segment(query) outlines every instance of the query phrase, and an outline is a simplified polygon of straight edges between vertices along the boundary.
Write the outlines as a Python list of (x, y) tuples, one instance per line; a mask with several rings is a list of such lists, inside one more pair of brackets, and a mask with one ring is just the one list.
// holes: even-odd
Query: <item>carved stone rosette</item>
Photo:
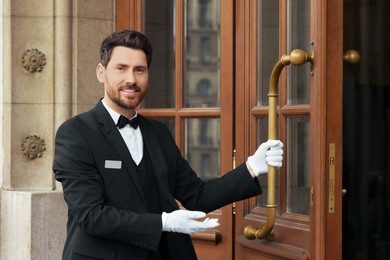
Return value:
[(32, 73), (38, 71), (38, 72), (42, 71), (46, 63), (46, 59), (45, 54), (40, 51), (37, 49), (29, 49), (24, 52), (24, 53), (22, 57), (22, 64), (25, 69)]
[(42, 156), (46, 148), (45, 147), (45, 143), (43, 139), (36, 135), (28, 135), (22, 142), (21, 146), (21, 150), (26, 157), (27, 159), (32, 160)]

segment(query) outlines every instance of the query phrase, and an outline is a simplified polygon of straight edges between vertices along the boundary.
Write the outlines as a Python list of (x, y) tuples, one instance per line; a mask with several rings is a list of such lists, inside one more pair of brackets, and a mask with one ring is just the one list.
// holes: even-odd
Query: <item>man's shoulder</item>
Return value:
[(164, 139), (168, 139), (168, 137), (173, 137), (171, 132), (167, 126), (166, 124), (165, 124), (161, 121), (157, 119), (147, 118), (139, 114), (140, 118), (141, 130), (142, 128), (142, 126), (149, 128), (153, 132), (160, 138)]
[(72, 116), (61, 123), (59, 128), (67, 128), (76, 127), (82, 124), (88, 124), (88, 120), (89, 121), (95, 117), (94, 114), (94, 108), (91, 109)]
[(150, 127), (156, 130), (164, 132), (168, 131), (169, 133), (168, 127), (161, 121), (157, 119), (147, 118), (139, 114), (141, 124), (145, 126)]

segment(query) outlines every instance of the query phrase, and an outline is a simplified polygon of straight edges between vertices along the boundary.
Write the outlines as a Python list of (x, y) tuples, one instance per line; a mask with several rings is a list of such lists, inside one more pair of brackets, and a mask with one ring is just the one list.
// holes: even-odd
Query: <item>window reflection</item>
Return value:
[(279, 60), (279, 1), (275, 1), (259, 0), (258, 9), (258, 25), (258, 66), (258, 98), (257, 96), (258, 106), (267, 106), (268, 104), (269, 81), (274, 64)]
[(153, 60), (150, 68), (148, 94), (142, 104), (144, 108), (170, 108), (174, 107), (174, 78), (175, 68), (174, 64), (175, 58), (174, 33), (174, 9), (175, 1), (173, 0), (160, 1), (152, 0), (143, 0), (143, 30), (145, 34), (151, 41), (153, 48)]
[(310, 201), (310, 181), (309, 177), (310, 155), (310, 122), (309, 117), (294, 117), (287, 119), (287, 157), (285, 161), (287, 162), (287, 211), (293, 213), (309, 215)]
[(210, 44), (210, 37), (208, 36), (202, 36), (201, 39), (201, 44), (200, 48), (201, 54), (201, 63), (205, 65), (211, 64), (210, 63), (211, 59), (210, 52), (211, 45)]
[[(220, 0), (202, 0), (194, 1), (186, 0), (185, 3), (185, 57), (184, 80), (184, 107), (219, 107), (220, 83), (220, 18), (219, 16)], [(199, 86), (204, 87), (207, 81), (207, 92), (199, 91)]]
[[(307, 52), (311, 52), (310, 37), (310, 1), (302, 0), (297, 0), (291, 1), (287, 1), (287, 40), (287, 52), (289, 53), (295, 49), (301, 49)], [(310, 87), (310, 64), (307, 63), (300, 66), (287, 66), (287, 104), (309, 104)]]
[(199, 27), (204, 28), (206, 28), (212, 25), (212, 21), (208, 19), (208, 15), (209, 8), (209, 0), (199, 0), (198, 3), (199, 1), (198, 18), (198, 23)]
[(197, 90), (196, 88), (197, 94), (197, 96), (206, 98), (208, 96), (211, 94), (211, 84), (209, 80), (207, 79), (201, 79), (197, 85)]
[(191, 118), (184, 120), (185, 142), (185, 153), (184, 155), (195, 172), (204, 180), (215, 178), (219, 176), (220, 148), (220, 120), (211, 118)]

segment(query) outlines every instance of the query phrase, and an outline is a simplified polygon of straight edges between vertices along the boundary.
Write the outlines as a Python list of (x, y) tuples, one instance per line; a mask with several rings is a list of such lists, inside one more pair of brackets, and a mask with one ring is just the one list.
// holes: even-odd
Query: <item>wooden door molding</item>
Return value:
[[(311, 101), (316, 105), (312, 107), (311, 122), (311, 141), (310, 145), (311, 157), (311, 162), (310, 171), (314, 174), (311, 174), (311, 179), (310, 183), (312, 191), (310, 218), (310, 223), (312, 246), (311, 259), (325, 259), (324, 256), (325, 247), (324, 238), (325, 224), (324, 220), (325, 212), (325, 177), (326, 149), (325, 151), (326, 141), (325, 137), (326, 135), (326, 102), (326, 83), (325, 70), (326, 44), (323, 31), (326, 31), (326, 13), (325, 11), (326, 1), (311, 1), (311, 29), (312, 43), (314, 54), (314, 62), (311, 86), (316, 86), (311, 88)], [(325, 21), (321, 20), (322, 16)]]
[[(342, 60), (343, 54), (342, 45), (342, 22), (343, 2), (336, 0), (322, 0), (320, 1), (311, 1), (312, 8), (311, 19), (311, 33), (313, 40), (314, 61), (311, 98), (316, 106), (312, 107), (311, 128), (311, 152), (312, 159), (311, 171), (315, 174), (311, 176), (312, 195), (310, 223), (312, 247), (311, 259), (342, 259), (342, 166), (342, 74), (343, 68)], [(335, 168), (336, 176), (334, 181), (335, 203), (334, 213), (329, 212), (329, 144), (336, 144)]]
[(116, 0), (115, 3), (116, 16), (115, 19), (115, 30), (127, 29), (131, 29), (141, 31), (142, 29), (142, 0)]
[[(327, 48), (323, 52), (325, 62), (324, 67), (326, 71), (325, 77), (326, 105), (326, 141), (324, 151), (326, 153), (325, 164), (326, 173), (325, 178), (325, 198), (324, 209), (326, 224), (324, 231), (324, 259), (342, 259), (342, 159), (342, 124), (342, 117), (343, 105), (342, 101), (343, 95), (343, 9), (343, 1), (334, 0), (322, 1), (324, 6), (323, 10), (326, 10), (326, 22), (323, 26), (322, 31), (327, 32), (326, 37), (323, 41)], [(329, 178), (329, 144), (335, 144), (335, 173), (334, 188), (330, 187)], [(333, 189), (335, 201), (334, 202), (334, 212), (329, 212), (329, 190)]]

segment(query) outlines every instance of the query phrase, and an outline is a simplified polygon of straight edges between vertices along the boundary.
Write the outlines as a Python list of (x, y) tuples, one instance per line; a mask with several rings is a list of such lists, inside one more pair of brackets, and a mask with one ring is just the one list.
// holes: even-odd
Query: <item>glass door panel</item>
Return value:
[(184, 94), (184, 107), (220, 107), (220, 90), (220, 15), (219, 17), (220, 5), (219, 0), (205, 1), (195, 1), (185, 0), (185, 44), (185, 64), (184, 77), (185, 81)]
[(197, 173), (199, 177), (205, 180), (216, 178), (219, 176), (220, 168), (220, 119), (200, 118), (190, 118), (184, 120), (185, 130), (185, 141), (184, 148), (185, 152), (184, 154), (192, 168)]
[(175, 8), (175, 0), (159, 1), (143, 0), (143, 15), (142, 19), (143, 23), (143, 31), (153, 44), (153, 60), (150, 68), (149, 79), (149, 87), (147, 95), (143, 102), (143, 108), (172, 108), (176, 105), (174, 104), (175, 96), (175, 56), (176, 58), (175, 47), (174, 28), (175, 16), (174, 12)]
[(310, 156), (310, 117), (289, 117), (287, 120), (287, 145), (286, 150), (288, 155), (287, 166), (287, 192), (286, 203), (287, 207), (286, 212), (305, 215), (309, 215), (310, 211), (310, 178), (309, 180), (310, 172), (309, 168)]
[[(295, 49), (301, 49), (306, 52), (310, 51), (312, 47), (310, 44), (311, 40), (310, 37), (310, 1), (304, 0), (287, 0), (287, 48), (286, 53), (290, 53)], [(310, 64), (309, 63), (299, 66), (287, 66), (287, 104), (305, 104), (309, 103), (310, 89)]]
[(257, 101), (257, 106), (268, 106), (268, 90), (270, 76), (275, 62), (279, 59), (279, 2), (275, 1), (259, 0), (258, 9), (258, 34), (257, 32), (258, 40), (258, 72), (257, 70), (258, 78)]

